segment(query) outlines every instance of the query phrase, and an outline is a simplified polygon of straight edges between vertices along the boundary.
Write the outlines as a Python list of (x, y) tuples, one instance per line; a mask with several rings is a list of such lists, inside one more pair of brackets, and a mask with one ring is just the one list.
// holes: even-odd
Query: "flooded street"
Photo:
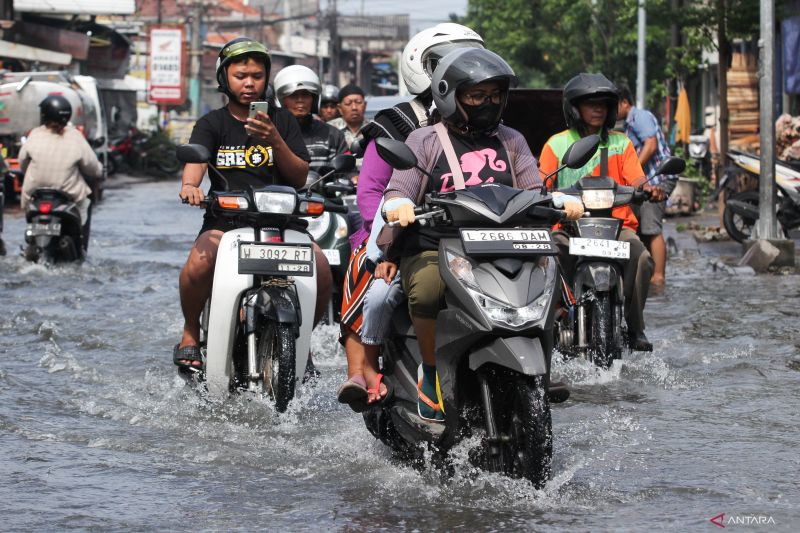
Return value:
[(88, 260), (84, 264), (47, 268), (26, 263), (19, 254), (25, 223), (18, 215), (6, 215), (4, 236), (11, 255), (0, 259), (0, 508), (4, 530), (271, 530), (570, 531), (715, 530), (711, 517), (769, 517), (772, 521), (759, 526), (730, 524), (733, 530), (797, 531), (800, 516), (800, 276), (735, 277), (708, 271), (706, 256), (678, 257), (670, 260), (666, 293), (650, 298), (646, 312), (653, 354), (634, 354), (604, 372), (579, 361), (555, 361), (554, 372), (572, 385), (570, 401), (553, 407), (554, 477), (543, 491), (534, 491), (527, 482), (475, 470), (466, 459), (471, 441), (455, 450), (459, 466), (454, 477), (443, 481), (435, 470), (419, 471), (394, 461), (387, 449), (367, 432), (359, 416), (335, 401), (335, 389), (345, 376), (345, 360), (332, 326), (314, 332), (313, 349), (322, 378), (315, 388), (303, 388), (286, 415), (276, 416), (267, 401), (240, 394), (218, 404), (205, 401), (178, 377), (170, 355), (182, 327), (177, 287), (178, 274), (201, 222), (202, 211), (179, 204), (177, 182), (156, 182), (109, 190), (94, 214)]

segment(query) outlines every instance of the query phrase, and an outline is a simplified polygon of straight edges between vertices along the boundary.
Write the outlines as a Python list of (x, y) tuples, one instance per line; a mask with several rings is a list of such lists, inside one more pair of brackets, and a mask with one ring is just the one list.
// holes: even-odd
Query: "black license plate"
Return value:
[(503, 256), (526, 255), (554, 255), (558, 253), (549, 229), (539, 228), (521, 228), (481, 229), (461, 228), (460, 233), (463, 246), (467, 255), (478, 256)]
[(314, 272), (314, 254), (311, 244), (284, 244), (253, 242), (240, 242), (238, 251), (239, 257), (238, 270), (240, 274), (254, 274), (268, 276), (312, 276)]

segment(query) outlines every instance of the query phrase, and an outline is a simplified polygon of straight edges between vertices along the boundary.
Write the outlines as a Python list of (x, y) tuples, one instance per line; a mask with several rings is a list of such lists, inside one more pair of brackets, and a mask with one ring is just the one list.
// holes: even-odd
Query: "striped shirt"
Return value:
[[(632, 142), (637, 153), (640, 154), (645, 141), (654, 136), (657, 141), (657, 147), (654, 153), (643, 166), (645, 174), (648, 178), (652, 177), (660, 164), (672, 155), (655, 116), (649, 111), (632, 106), (625, 121), (625, 133)], [(653, 185), (658, 185), (668, 182), (673, 182), (677, 180), (677, 176), (669, 176), (659, 175), (649, 182)]]

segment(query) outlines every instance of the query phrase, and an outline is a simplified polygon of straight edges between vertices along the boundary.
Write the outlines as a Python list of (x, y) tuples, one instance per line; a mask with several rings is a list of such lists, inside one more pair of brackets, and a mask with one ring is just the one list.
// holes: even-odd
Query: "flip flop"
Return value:
[[(182, 367), (194, 370), (203, 370), (203, 364), (202, 355), (199, 347), (192, 345), (182, 347), (178, 344), (176, 344), (173, 351), (173, 361), (176, 366)], [(201, 363), (200, 365), (194, 365), (190, 363), (197, 361)]]
[[(422, 364), (418, 368), (418, 379), (417, 388), (418, 396), (417, 411), (420, 418), (428, 422), (440, 424), (444, 423), (444, 419), (429, 418), (422, 415), (419, 406), (419, 401), (421, 401), (429, 407), (436, 413), (440, 412), (444, 413), (441, 403), (434, 402), (422, 391), (423, 375)], [(437, 391), (437, 395), (439, 394), (438, 375), (437, 373), (437, 381), (436, 385)]]
[(371, 407), (367, 404), (368, 394), (365, 379), (360, 376), (354, 376), (340, 385), (337, 391), (337, 400), (341, 403), (349, 405), (352, 410), (358, 413), (365, 411)]
[[(383, 383), (386, 388), (386, 395), (382, 398), (368, 404), (370, 407), (386, 402), (390, 398), (392, 394), (392, 390), (388, 383)], [(383, 378), (383, 374), (379, 373), (377, 375), (377, 381), (374, 388), (368, 388), (367, 391), (368, 394), (374, 394), (379, 395), (380, 391), (380, 387)]]

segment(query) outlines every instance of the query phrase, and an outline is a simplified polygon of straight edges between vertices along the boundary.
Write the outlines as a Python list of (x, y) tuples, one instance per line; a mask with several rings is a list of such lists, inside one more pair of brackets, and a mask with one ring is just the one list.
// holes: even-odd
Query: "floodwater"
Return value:
[[(179, 204), (177, 183), (154, 182), (110, 190), (95, 213), (89, 259), (83, 264), (50, 268), (28, 264), (17, 254), (0, 259), (0, 514), (3, 530), (273, 530), (568, 531), (717, 530), (709, 520), (723, 512), (727, 527), (740, 530), (797, 531), (800, 514), (800, 352), (800, 285), (798, 276), (733, 277), (707, 270), (708, 257), (678, 257), (671, 260), (666, 293), (652, 297), (647, 308), (648, 334), (656, 347), (653, 354), (634, 354), (605, 372), (578, 361), (555, 361), (554, 371), (573, 386), (569, 402), (554, 407), (554, 477), (542, 491), (533, 490), (528, 483), (477, 470), (466, 461), (471, 441), (454, 450), (458, 467), (453, 477), (444, 480), (434, 469), (419, 471), (394, 461), (382, 444), (371, 437), (357, 415), (335, 401), (334, 391), (346, 372), (334, 327), (315, 331), (313, 343), (322, 378), (315, 388), (305, 388), (286, 414), (277, 417), (267, 401), (244, 394), (210, 404), (177, 377), (170, 355), (181, 325), (176, 278), (201, 221), (201, 211)], [(24, 221), (13, 215), (6, 218), (5, 238), (12, 254), (21, 246)]]

